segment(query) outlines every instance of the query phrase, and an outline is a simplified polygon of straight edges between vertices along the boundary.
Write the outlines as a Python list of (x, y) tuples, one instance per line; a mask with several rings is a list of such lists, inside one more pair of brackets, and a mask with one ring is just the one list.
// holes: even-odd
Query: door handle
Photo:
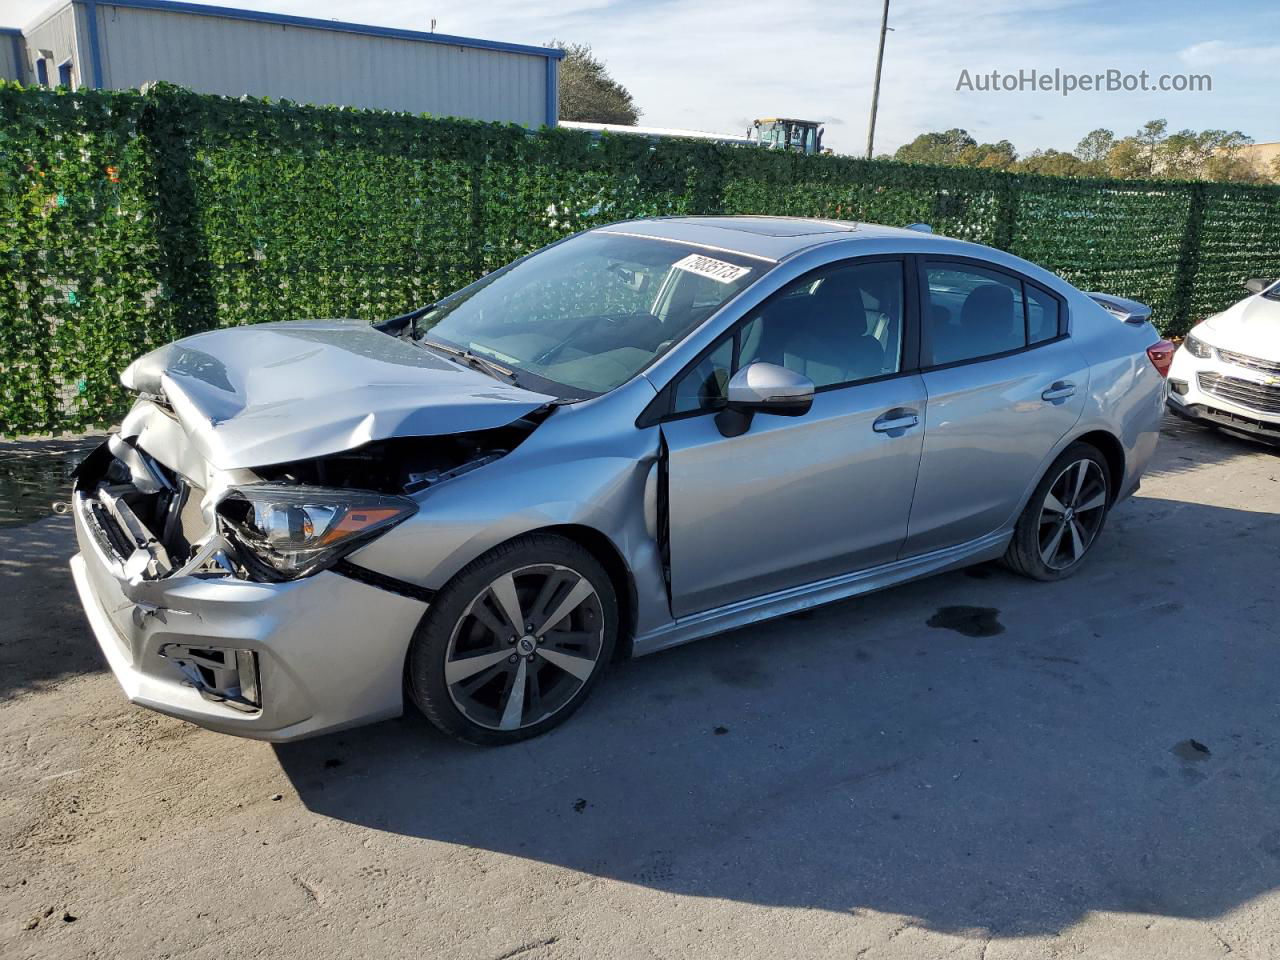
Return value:
[(873, 431), (881, 433), (889, 433), (900, 432), (915, 427), (920, 423), (917, 411), (904, 408), (897, 408), (886, 412), (873, 423)]
[(1043, 400), (1050, 402), (1059, 402), (1067, 399), (1074, 395), (1076, 388), (1074, 383), (1067, 381), (1058, 381), (1041, 393)]

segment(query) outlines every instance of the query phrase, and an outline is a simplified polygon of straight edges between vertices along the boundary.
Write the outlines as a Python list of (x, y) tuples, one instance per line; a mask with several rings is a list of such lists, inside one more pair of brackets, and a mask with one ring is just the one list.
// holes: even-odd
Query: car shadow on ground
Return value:
[(1093, 909), (1186, 917), (1212, 917), (1280, 884), (1280, 752), (1275, 743), (1280, 646), (1275, 641), (1276, 600), (1257, 591), (1258, 569), (1275, 568), (1280, 516), (1141, 497), (1117, 508), (1087, 570), (1062, 584), (1032, 584), (987, 564), (616, 666), (585, 708), (566, 726), (543, 738), (503, 749), (471, 749), (447, 741), (416, 716), (276, 749), (280, 762), (310, 811), (372, 829), (488, 850), (683, 895), (844, 912), (865, 908), (905, 915), (932, 929), (1006, 936), (1058, 932)]
[(73, 675), (106, 671), (106, 666), (79, 602), (69, 567), (69, 559), (76, 551), (74, 528), (69, 515), (47, 517), (21, 526), (0, 527), (0, 700)]
[(66, 502), (70, 496), (70, 472), (89, 450), (101, 442), (100, 436), (0, 442), (0, 699), (73, 675), (106, 670), (80, 606), (67, 563), (76, 550), (73, 522), (68, 514), (55, 515), (54, 502)]
[(1239, 433), (1191, 422), (1166, 411), (1161, 424), (1159, 449), (1155, 458), (1144, 473), (1145, 478), (1174, 475), (1193, 470), (1206, 463), (1226, 463), (1238, 458), (1262, 454), (1280, 459), (1280, 446)]

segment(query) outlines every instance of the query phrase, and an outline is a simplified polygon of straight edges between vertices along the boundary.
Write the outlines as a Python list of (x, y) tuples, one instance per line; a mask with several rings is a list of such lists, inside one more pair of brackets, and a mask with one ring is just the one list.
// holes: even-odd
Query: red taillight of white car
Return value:
[(1167, 340), (1162, 339), (1156, 343), (1148, 347), (1146, 351), (1151, 362), (1161, 376), (1167, 378), (1176, 348), (1174, 344)]

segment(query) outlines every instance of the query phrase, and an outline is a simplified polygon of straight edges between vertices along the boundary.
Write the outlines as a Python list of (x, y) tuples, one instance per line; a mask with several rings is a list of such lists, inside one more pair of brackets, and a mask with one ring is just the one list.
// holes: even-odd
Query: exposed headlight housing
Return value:
[(246, 567), (256, 576), (270, 580), (291, 580), (305, 577), (334, 564), (339, 558), (417, 512), (417, 504), (411, 499), (368, 491), (265, 483), (230, 488), (217, 507), (219, 526), (230, 541), (236, 546)]
[(1203, 359), (1211, 359), (1214, 355), (1214, 348), (1189, 333), (1183, 341), (1183, 346), (1192, 356)]

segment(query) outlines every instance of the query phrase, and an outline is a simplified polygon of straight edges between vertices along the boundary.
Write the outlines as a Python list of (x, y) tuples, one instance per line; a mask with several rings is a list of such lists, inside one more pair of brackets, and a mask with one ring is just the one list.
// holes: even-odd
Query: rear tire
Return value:
[(1041, 581), (1056, 581), (1072, 575), (1079, 569), (1103, 528), (1111, 503), (1112, 479), (1105, 459), (1098, 449), (1087, 443), (1077, 442), (1068, 447), (1052, 464), (1033, 492), (1018, 522), (1003, 561), (1014, 572)]
[(532, 738), (559, 725), (581, 706), (607, 667), (616, 644), (619, 616), (615, 592), (604, 568), (585, 548), (562, 536), (534, 533), (508, 542), (472, 561), (439, 591), (413, 637), (408, 664), (409, 692), (416, 706), (437, 728), (459, 740), (478, 745), (501, 745)]

